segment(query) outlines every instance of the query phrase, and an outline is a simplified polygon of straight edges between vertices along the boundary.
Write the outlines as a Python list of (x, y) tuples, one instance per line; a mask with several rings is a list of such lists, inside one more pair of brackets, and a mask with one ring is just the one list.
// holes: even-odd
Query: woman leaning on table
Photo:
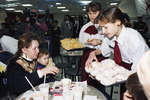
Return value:
[[(102, 38), (103, 40), (103, 35), (101, 34), (101, 30), (98, 24), (94, 24), (94, 21), (96, 17), (97, 17), (100, 12), (101, 14), (101, 4), (98, 2), (92, 2), (87, 6), (87, 10), (88, 16), (90, 20), (90, 21), (81, 28), (79, 36), (79, 41), (85, 46), (83, 47), (87, 47), (87, 49), (85, 49), (82, 57), (82, 67), (81, 65), (82, 71), (82, 81), (83, 81), (87, 80), (88, 84), (93, 85), (94, 83), (94, 86), (99, 86), (95, 84), (98, 82), (96, 82), (90, 78), (89, 77), (85, 70), (85, 62), (86, 62), (88, 57), (90, 53), (91, 52), (95, 50), (100, 47), (101, 43)], [(97, 57), (99, 60), (100, 61), (104, 59), (105, 58), (101, 55), (97, 56)]]
[(24, 33), (19, 39), (18, 46), (18, 50), (14, 57), (10, 60), (10, 61), (7, 68), (8, 84), (8, 89), (11, 94), (13, 94), (17, 95), (29, 89), (31, 89), (31, 87), (25, 78), (25, 75), (28, 78), (33, 85), (34, 86), (41, 84), (39, 80), (41, 80), (44, 75), (47, 74), (54, 74), (58, 73), (58, 69), (55, 67), (47, 67), (40, 70), (35, 70), (36, 60), (37, 57), (39, 52), (39, 37), (34, 33), (30, 33)]

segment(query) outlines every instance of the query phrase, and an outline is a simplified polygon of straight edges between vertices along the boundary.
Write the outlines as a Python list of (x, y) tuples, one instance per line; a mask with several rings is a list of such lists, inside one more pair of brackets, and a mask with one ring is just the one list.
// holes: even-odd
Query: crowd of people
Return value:
[[(146, 24), (142, 23), (144, 26), (142, 31), (137, 27), (133, 27), (130, 22), (129, 16), (121, 11), (118, 7), (114, 6), (107, 9), (103, 11), (100, 3), (96, 2), (91, 2), (87, 7), (87, 13), (90, 21), (83, 25), (83, 21), (79, 21), (79, 17), (75, 17), (73, 21), (69, 15), (64, 15), (64, 20), (61, 24), (61, 26), (58, 25), (58, 21), (54, 19), (53, 15), (48, 13), (44, 16), (38, 16), (38, 12), (34, 9), (30, 11), (27, 8), (24, 12), (24, 21), (22, 22), (21, 16), (17, 15), (14, 24), (8, 24), (8, 19), (6, 19), (6, 23), (2, 23), (1, 36), (0, 43), (2, 47), (2, 54), (0, 51), (0, 55), (8, 52), (10, 53), (9, 60), (6, 64), (7, 64), (7, 84), (10, 95), (11, 94), (19, 95), (20, 94), (31, 88), (25, 77), (29, 79), (34, 86), (41, 84), (43, 82), (43, 78), (46, 74), (48, 77), (47, 82), (51, 82), (55, 81), (55, 75), (60, 71), (52, 60), (54, 56), (59, 55), (60, 45), (60, 39), (67, 38), (75, 38), (79, 37), (79, 41), (83, 44), (85, 48), (83, 52), (81, 63), (82, 75), (81, 73), (82, 81), (87, 80), (87, 83), (99, 89), (104, 92), (104, 86), (97, 81), (91, 78), (85, 71), (85, 66), (90, 68), (93, 61), (99, 62), (110, 57), (112, 54), (115, 63), (134, 73), (127, 79), (126, 84), (126, 90), (123, 96), (123, 100), (148, 100), (150, 97), (149, 88), (150, 84), (149, 80), (150, 62), (150, 54), (149, 47), (146, 42), (142, 34), (145, 34), (148, 30)], [(44, 45), (47, 40), (51, 41), (50, 47), (53, 52), (52, 52)], [(123, 83), (123, 89), (125, 86)], [(10, 42), (7, 40), (11, 40)], [(13, 48), (10, 50), (8, 49)]]

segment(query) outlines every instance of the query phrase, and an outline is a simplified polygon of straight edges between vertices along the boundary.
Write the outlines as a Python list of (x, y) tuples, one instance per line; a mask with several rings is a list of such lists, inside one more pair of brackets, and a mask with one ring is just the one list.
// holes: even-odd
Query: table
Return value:
[[(101, 92), (95, 88), (91, 86), (88, 86), (87, 90), (87, 94), (85, 95), (88, 95), (97, 96), (97, 100), (107, 100), (105, 96), (104, 96), (102, 92)], [(21, 100), (23, 95), (28, 92), (32, 90), (29, 90), (27, 91), (16, 98), (16, 100)], [(55, 82), (52, 82), (48, 83), (50, 87), (52, 87), (54, 83)], [(53, 96), (51, 96), (50, 95), (49, 100), (53, 100)], [(35, 88), (38, 89), (38, 86)], [(26, 99), (25, 98), (25, 100), (26, 100)]]

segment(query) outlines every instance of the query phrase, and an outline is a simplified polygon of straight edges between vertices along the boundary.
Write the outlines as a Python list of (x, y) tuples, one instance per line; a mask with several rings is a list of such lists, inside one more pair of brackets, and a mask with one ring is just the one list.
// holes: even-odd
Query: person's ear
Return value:
[(116, 20), (115, 23), (116, 26), (120, 26), (121, 25), (121, 21), (120, 20)]
[(28, 49), (25, 48), (23, 48), (21, 49), (24, 54), (26, 54), (26, 50)]

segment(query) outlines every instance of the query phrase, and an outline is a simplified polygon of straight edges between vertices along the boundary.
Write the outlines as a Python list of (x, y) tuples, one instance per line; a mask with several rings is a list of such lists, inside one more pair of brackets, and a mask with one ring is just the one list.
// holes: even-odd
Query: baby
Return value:
[(37, 60), (37, 67), (35, 68), (40, 69), (41, 69), (45, 67), (49, 67), (55, 69), (55, 72), (52, 72), (52, 74), (47, 75), (46, 80), (46, 82), (54, 82), (55, 80), (54, 76), (59, 72), (59, 69), (57, 68), (52, 60), (52, 58), (51, 58), (48, 50), (43, 48), (41, 48), (39, 52), (39, 54)]

